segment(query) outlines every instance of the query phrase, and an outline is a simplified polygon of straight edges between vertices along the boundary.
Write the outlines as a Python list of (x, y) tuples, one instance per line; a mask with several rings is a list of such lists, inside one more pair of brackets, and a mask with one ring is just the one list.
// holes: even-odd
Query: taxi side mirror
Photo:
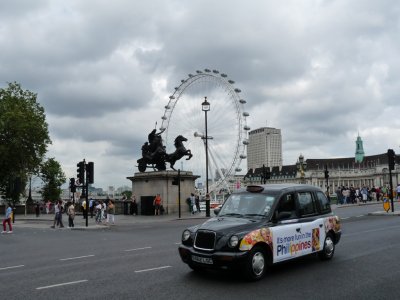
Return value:
[(214, 210), (214, 214), (217, 216), (219, 214), (220, 210), (220, 208), (215, 208)]

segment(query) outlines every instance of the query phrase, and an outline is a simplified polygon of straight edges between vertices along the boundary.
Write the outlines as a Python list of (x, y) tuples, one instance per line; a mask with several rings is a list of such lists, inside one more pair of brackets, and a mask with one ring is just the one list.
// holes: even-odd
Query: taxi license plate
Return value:
[(193, 255), (192, 256), (192, 260), (195, 262), (205, 264), (211, 264), (209, 265), (213, 264), (213, 262), (212, 258), (202, 257), (197, 256)]

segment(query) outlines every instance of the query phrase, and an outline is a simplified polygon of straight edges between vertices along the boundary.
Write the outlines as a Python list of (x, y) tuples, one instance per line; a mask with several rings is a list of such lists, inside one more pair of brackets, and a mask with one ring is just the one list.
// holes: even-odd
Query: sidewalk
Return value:
[[(94, 217), (88, 219), (88, 227), (86, 227), (86, 219), (83, 218), (82, 214), (76, 214), (74, 221), (74, 228), (68, 228), (68, 216), (64, 213), (62, 219), (64, 228), (57, 228), (55, 229), (80, 230), (108, 229), (113, 226), (139, 224), (146, 224), (165, 221), (196, 219), (203, 220), (207, 219), (205, 212), (198, 213), (193, 215), (188, 212), (181, 212), (181, 218), (179, 218), (178, 213), (172, 214), (167, 214), (156, 216), (134, 215), (115, 215), (115, 225), (106, 225), (105, 222), (102, 224), (96, 224)], [(41, 228), (49, 228), (53, 225), (54, 219), (54, 214), (41, 214), (37, 218), (35, 214), (19, 215), (15, 215), (15, 221), (12, 225), (16, 228), (20, 227)], [(214, 216), (213, 211), (210, 211), (210, 215)]]
[[(373, 205), (380, 204), (382, 209), (382, 210), (377, 211), (368, 213), (368, 215), (373, 216), (400, 216), (400, 211), (398, 210), (396, 210), (396, 205), (394, 206), (396, 211), (392, 212), (391, 209), (387, 212), (384, 210), (383, 209), (383, 202), (381, 201), (369, 201), (366, 203), (362, 203), (362, 202), (354, 204), (332, 204), (331, 206), (332, 210), (339, 208), (342, 208), (354, 206), (360, 206)], [(396, 200), (394, 200), (394, 203), (398, 204), (400, 207), (400, 204), (396, 203)]]

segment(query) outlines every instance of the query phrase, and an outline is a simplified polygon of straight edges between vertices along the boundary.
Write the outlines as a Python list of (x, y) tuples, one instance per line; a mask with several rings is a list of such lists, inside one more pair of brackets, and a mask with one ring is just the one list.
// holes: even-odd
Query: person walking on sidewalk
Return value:
[[(12, 228), (11, 221), (12, 213), (12, 209), (10, 204), (7, 204), (7, 208), (5, 212), (5, 219), (3, 221), (3, 229), (2, 233), (7, 233), (13, 233)], [(7, 232), (6, 229), (6, 223), (8, 223), (9, 229), (9, 231)]]
[(54, 225), (50, 227), (53, 228), (55, 228), (55, 226), (60, 226), (58, 227), (63, 228), (64, 226), (62, 222), (62, 211), (63, 213), (62, 201), (60, 200), (58, 200), (54, 207), (55, 211), (55, 216), (53, 224)]
[(74, 226), (75, 209), (74, 204), (71, 202), (70, 201), (67, 212), (69, 225), (67, 225), (71, 228), (75, 227)]
[(192, 210), (191, 213), (194, 214), (197, 212), (196, 203), (195, 195), (192, 192), (190, 196), (190, 201)]
[(114, 219), (115, 213), (115, 208), (113, 200), (109, 200), (108, 206), (107, 209), (107, 218), (106, 223), (107, 225), (111, 223), (114, 225), (115, 223), (115, 217)]

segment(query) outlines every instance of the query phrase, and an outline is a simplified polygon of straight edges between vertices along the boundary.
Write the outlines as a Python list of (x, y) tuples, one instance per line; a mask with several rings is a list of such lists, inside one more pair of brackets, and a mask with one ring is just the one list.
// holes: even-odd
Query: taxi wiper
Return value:
[(266, 215), (264, 214), (256, 214), (252, 213), (254, 214), (246, 214), (243, 216), (255, 216), (266, 217)]
[(243, 215), (239, 213), (225, 213), (227, 214), (219, 215), (219, 217), (228, 216), (233, 216), (242, 217)]

